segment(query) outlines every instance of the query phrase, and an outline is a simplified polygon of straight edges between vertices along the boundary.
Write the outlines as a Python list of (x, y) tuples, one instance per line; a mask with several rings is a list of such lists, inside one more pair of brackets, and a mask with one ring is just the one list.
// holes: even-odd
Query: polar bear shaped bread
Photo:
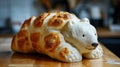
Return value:
[(92, 26), (87, 18), (79, 19), (73, 14), (66, 12), (62, 12), (62, 11), (60, 12), (42, 13), (40, 16), (36, 17), (34, 17), (34, 16), (26, 20), (25, 21), (20, 30), (13, 38), (12, 41), (11, 49), (16, 52), (27, 53), (33, 53), (35, 52), (47, 55), (51, 57), (52, 58), (56, 59), (60, 61), (67, 62), (77, 62), (82, 60), (82, 56), (84, 56), (86, 58), (98, 58), (102, 57), (103, 53), (102, 49), (98, 42), (97, 38), (97, 34), (96, 29)]

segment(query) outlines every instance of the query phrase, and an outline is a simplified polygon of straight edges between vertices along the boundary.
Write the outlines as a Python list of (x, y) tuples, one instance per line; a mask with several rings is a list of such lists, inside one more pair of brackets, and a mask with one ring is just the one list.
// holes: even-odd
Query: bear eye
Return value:
[(83, 34), (82, 37), (85, 37), (85, 34)]
[(97, 35), (96, 32), (95, 35)]

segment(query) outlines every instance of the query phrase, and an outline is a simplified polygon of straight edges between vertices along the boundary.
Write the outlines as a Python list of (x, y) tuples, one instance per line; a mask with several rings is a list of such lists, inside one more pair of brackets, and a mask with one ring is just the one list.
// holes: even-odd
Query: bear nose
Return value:
[(94, 47), (97, 47), (98, 45), (98, 43), (92, 43), (93, 48)]

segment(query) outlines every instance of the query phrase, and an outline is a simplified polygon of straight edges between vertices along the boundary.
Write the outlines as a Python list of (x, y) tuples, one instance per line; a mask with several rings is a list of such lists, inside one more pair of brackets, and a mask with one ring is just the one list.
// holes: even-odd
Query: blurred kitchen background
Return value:
[(82, 18), (86, 17), (90, 19), (91, 24), (95, 26), (97, 28), (99, 37), (99, 41), (101, 42), (108, 48), (118, 56), (120, 57), (120, 0), (0, 0), (0, 35), (2, 36), (13, 35), (18, 32), (25, 19), (27, 19), (32, 16), (37, 16), (42, 13), (48, 11), (48, 12), (53, 11), (58, 11), (62, 10), (63, 11), (67, 11), (73, 13), (80, 18)]

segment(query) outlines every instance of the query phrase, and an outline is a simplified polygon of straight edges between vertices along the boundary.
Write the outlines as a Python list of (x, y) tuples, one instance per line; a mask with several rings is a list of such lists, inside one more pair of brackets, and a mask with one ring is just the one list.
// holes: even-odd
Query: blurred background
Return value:
[(9, 35), (13, 35), (18, 32), (25, 19), (27, 19), (32, 16), (37, 16), (42, 13), (48, 11), (46, 12), (54, 11), (58, 11), (62, 10), (63, 11), (67, 11), (73, 13), (78, 17), (80, 18), (84, 18), (86, 17), (90, 19), (91, 24), (95, 26), (96, 27), (98, 32), (99, 40), (101, 42), (108, 48), (118, 56), (120, 57), (120, 0), (0, 0), (0, 35), (3, 37)]

